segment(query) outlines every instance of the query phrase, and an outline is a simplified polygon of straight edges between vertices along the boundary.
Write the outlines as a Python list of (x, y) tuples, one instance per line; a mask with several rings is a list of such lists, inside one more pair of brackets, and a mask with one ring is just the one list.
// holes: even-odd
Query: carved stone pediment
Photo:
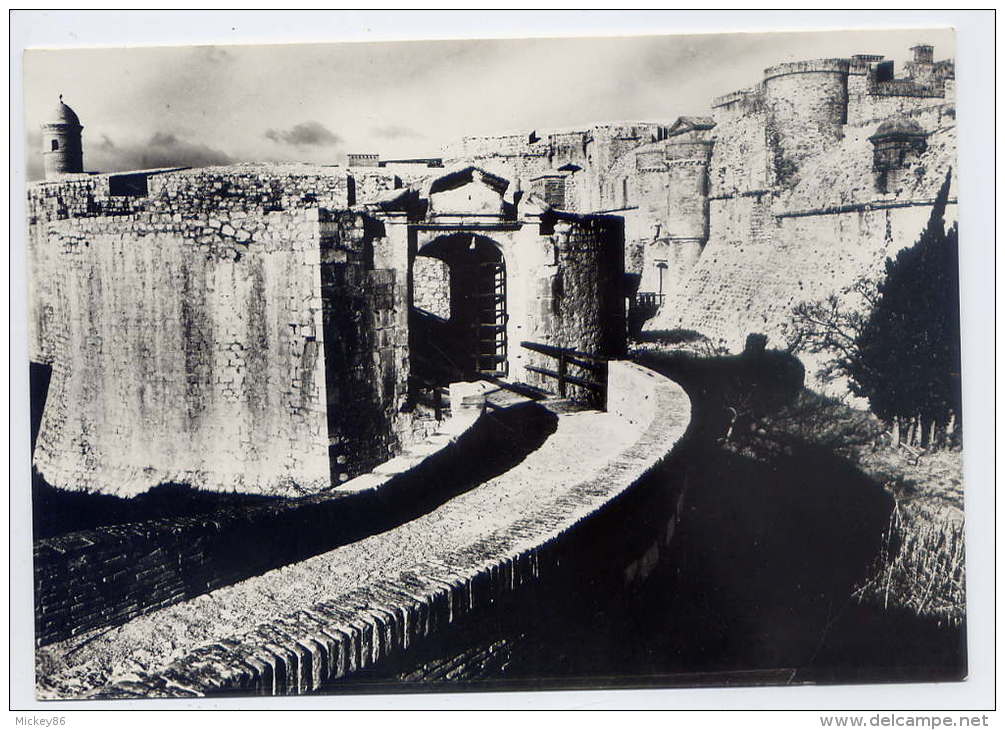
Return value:
[(476, 167), (471, 166), (442, 175), (431, 182), (428, 189), (429, 216), (505, 216), (508, 208), (504, 196), (509, 184), (508, 180)]

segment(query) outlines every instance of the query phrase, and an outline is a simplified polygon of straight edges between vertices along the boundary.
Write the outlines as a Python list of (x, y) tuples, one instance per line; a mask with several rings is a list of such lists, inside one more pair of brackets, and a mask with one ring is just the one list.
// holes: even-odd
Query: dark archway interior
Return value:
[(444, 319), (414, 306), (410, 313), (412, 374), (427, 382), (443, 385), (460, 380), (474, 380), (485, 376), (502, 377), (507, 374), (506, 353), (506, 276), (504, 259), (498, 246), (489, 238), (472, 233), (455, 233), (437, 239), (423, 248), (420, 255), (443, 260), (449, 267), (449, 318)]

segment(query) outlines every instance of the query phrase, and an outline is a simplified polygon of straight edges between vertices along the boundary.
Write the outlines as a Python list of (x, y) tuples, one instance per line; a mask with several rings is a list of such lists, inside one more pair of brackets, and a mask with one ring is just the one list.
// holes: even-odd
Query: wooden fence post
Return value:
[(558, 367), (558, 388), (560, 397), (566, 397), (567, 391), (566, 385), (567, 367), (567, 361), (565, 353), (560, 353)]

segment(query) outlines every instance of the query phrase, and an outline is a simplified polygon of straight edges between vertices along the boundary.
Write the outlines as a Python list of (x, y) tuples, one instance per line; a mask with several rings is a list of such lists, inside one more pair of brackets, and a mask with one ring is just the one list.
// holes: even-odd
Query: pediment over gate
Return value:
[(507, 179), (474, 166), (468, 166), (437, 177), (430, 181), (424, 195), (429, 201), (428, 216), (506, 216), (511, 205), (504, 198), (510, 184)]
[(712, 117), (692, 116), (681, 116), (671, 125), (668, 136), (677, 136), (688, 132), (710, 130), (716, 126), (714, 119)]

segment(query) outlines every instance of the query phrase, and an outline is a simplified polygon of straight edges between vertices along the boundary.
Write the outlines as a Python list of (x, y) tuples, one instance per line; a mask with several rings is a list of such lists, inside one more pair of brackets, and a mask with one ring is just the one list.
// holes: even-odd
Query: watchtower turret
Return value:
[(62, 101), (62, 95), (60, 95), (58, 104), (49, 121), (41, 124), (45, 180), (53, 180), (63, 175), (83, 172), (81, 132), (83, 128), (76, 113)]
[(873, 167), (879, 191), (884, 193), (894, 192), (898, 184), (904, 176), (904, 171), (916, 164), (921, 154), (927, 149), (927, 136), (925, 131), (916, 120), (905, 117), (894, 117), (882, 123), (869, 139), (873, 146)]

